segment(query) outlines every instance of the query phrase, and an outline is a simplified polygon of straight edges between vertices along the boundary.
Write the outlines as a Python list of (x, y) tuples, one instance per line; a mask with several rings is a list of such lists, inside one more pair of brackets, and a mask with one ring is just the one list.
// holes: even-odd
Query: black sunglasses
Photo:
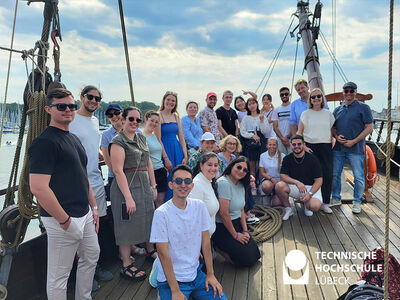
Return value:
[(318, 95), (313, 95), (309, 97), (312, 99), (318, 98), (318, 99), (322, 98), (322, 94), (316, 94)]
[(237, 165), (236, 167), (238, 170), (242, 170), (243, 172), (248, 173), (248, 169), (247, 168), (243, 168), (241, 165)]
[(77, 105), (75, 104), (68, 104), (62, 103), (58, 103), (56, 104), (50, 104), (49, 107), (56, 107), (58, 111), (65, 111), (68, 107), (70, 111), (74, 111), (77, 110)]
[(303, 145), (301, 144), (303, 143), (292, 143), (293, 148), (294, 147)]
[(119, 110), (115, 110), (117, 111), (111, 112), (106, 113), (106, 116), (109, 118), (113, 118), (111, 117), (120, 115), (121, 111)]
[(354, 89), (346, 90), (348, 89), (344, 90), (344, 93), (347, 94), (349, 93), (352, 94), (356, 91)]
[(102, 98), (99, 96), (95, 96), (90, 94), (86, 94), (83, 96), (86, 96), (88, 100), (93, 100), (93, 98), (94, 98), (96, 102), (100, 102)]
[(131, 122), (137, 121), (135, 122), (140, 123), (142, 122), (142, 119), (133, 117), (128, 117), (127, 119)]
[(185, 183), (185, 185), (189, 185), (194, 181), (190, 178), (186, 178), (184, 179), (182, 178), (178, 177), (174, 179), (173, 182), (174, 182), (178, 185), (182, 185), (180, 184)]
[(287, 96), (290, 94), (287, 92), (285, 93), (280, 93), (280, 97)]

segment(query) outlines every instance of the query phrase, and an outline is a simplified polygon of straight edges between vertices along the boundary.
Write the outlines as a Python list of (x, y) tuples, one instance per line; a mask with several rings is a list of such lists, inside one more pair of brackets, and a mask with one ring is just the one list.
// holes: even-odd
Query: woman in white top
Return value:
[(329, 206), (332, 186), (333, 166), (332, 138), (331, 133), (331, 129), (335, 121), (335, 119), (332, 113), (326, 109), (324, 109), (325, 105), (323, 92), (319, 88), (315, 88), (310, 93), (308, 101), (308, 109), (302, 113), (297, 134), (302, 135), (306, 143), (308, 152), (312, 153), (319, 159), (323, 172), (323, 183), (321, 189), (323, 201), (321, 208), (325, 213), (333, 213)]
[(237, 96), (236, 98), (235, 96), (234, 106), (237, 111), (238, 111), (237, 113), (239, 125), (240, 127), (240, 124), (243, 118), (247, 115), (246, 104), (246, 103), (242, 96)]
[(260, 114), (260, 111), (258, 107), (258, 103), (256, 98), (252, 97), (248, 99), (246, 104), (247, 114), (243, 119), (240, 125), (240, 133), (244, 140), (244, 148), (245, 156), (249, 159), (250, 167), (250, 174), (255, 176), (256, 165), (259, 159), (261, 152), (261, 146), (263, 143), (264, 138), (264, 134), (267, 129), (264, 122), (265, 118), (263, 114)]
[[(264, 121), (267, 128), (267, 130), (264, 135), (267, 140), (270, 137), (275, 136), (275, 132), (273, 130), (273, 121), (271, 120), (274, 107), (272, 103), (272, 96), (268, 93), (263, 95), (262, 100), (262, 105), (261, 112), (264, 116), (265, 120)], [(264, 148), (265, 147), (261, 148), (264, 149)]]
[(280, 169), (282, 161), (286, 154), (281, 153), (278, 148), (278, 142), (276, 137), (272, 137), (268, 138), (267, 149), (269, 149), (260, 156), (259, 171), (261, 186), (264, 193), (268, 195), (272, 195), (271, 206), (285, 206), (285, 214), (282, 220), (287, 220), (293, 213), (289, 202), (282, 189), (277, 184), (280, 180)]
[(214, 232), (216, 228), (215, 217), (219, 209), (219, 204), (217, 194), (216, 178), (219, 168), (219, 160), (216, 154), (212, 152), (207, 152), (201, 155), (196, 166), (194, 167), (193, 172), (194, 179), (193, 180), (194, 186), (187, 198), (198, 199), (204, 202), (210, 215), (212, 225), (209, 231), (211, 237)]

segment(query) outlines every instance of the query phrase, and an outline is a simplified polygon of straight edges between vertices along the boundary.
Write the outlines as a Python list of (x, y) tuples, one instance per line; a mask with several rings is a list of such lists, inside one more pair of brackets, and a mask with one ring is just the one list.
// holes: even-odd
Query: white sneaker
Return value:
[(353, 203), (352, 212), (356, 214), (357, 214), (361, 213), (361, 209), (360, 204), (359, 202), (355, 202)]
[(321, 210), (326, 213), (328, 214), (332, 214), (333, 211), (332, 210), (329, 206), (328, 204), (323, 203), (320, 208), (320, 210)]
[(286, 207), (285, 209), (285, 213), (282, 219), (284, 221), (288, 220), (290, 216), (292, 216), (294, 213), (292, 207)]
[(313, 212), (306, 207), (306, 205), (304, 205), (304, 214), (308, 217), (309, 217), (313, 216)]
[(333, 199), (331, 199), (330, 203), (330, 207), (337, 206), (343, 205), (342, 204), (341, 200)]

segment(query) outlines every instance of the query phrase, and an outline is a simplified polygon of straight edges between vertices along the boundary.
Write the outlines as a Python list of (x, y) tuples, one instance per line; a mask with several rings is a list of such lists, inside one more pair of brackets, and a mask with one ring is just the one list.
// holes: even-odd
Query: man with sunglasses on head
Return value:
[[(214, 275), (209, 229), (211, 225), (211, 220), (205, 204), (200, 200), (186, 198), (193, 188), (192, 171), (187, 165), (179, 165), (172, 170), (172, 180), (168, 183), (173, 192), (173, 198), (157, 208), (154, 214), (151, 231), (150, 242), (156, 243), (158, 254), (156, 261), (158, 271), (157, 278), (157, 288), (161, 300), (177, 299), (187, 299), (191, 296), (197, 300), (226, 299), (221, 286)], [(202, 272), (199, 262), (200, 250), (202, 252), (207, 270), (207, 275)]]
[[(104, 187), (104, 183), (101, 172), (98, 165), (99, 163), (100, 137), (99, 122), (94, 113), (100, 105), (102, 97), (101, 92), (95, 86), (89, 85), (83, 88), (80, 95), (81, 105), (74, 119), (70, 125), (70, 131), (78, 137), (84, 147), (88, 160), (87, 167), (86, 165), (89, 180), (98, 206), (91, 208), (98, 211), (100, 223), (99, 240), (101, 249), (103, 249), (105, 244), (109, 241), (105, 241), (104, 223), (107, 212), (106, 196)], [(110, 281), (113, 277), (111, 272), (102, 269), (98, 263), (96, 269), (95, 278), (102, 281)], [(94, 279), (93, 286), (93, 291), (98, 290), (98, 284)], [(104, 259), (100, 256), (100, 261)]]
[(346, 82), (343, 87), (343, 92), (344, 100), (342, 104), (334, 110), (333, 114), (335, 118), (335, 122), (332, 128), (332, 136), (337, 140), (333, 149), (333, 172), (332, 193), (331, 206), (341, 205), (341, 175), (346, 158), (349, 163), (353, 173), (354, 179), (354, 184), (353, 205), (352, 212), (357, 214), (361, 212), (361, 205), (365, 183), (364, 174), (365, 137), (373, 132), (373, 119), (370, 107), (365, 104), (360, 102), (356, 99), (357, 91), (357, 85), (353, 82)]
[(281, 153), (288, 154), (291, 152), (290, 141), (289, 142), (290, 134), (290, 126), (289, 124), (291, 107), (290, 98), (290, 93), (289, 88), (285, 87), (281, 87), (279, 93), (280, 91), (280, 96), (282, 103), (281, 105), (273, 110), (271, 119), (273, 123), (273, 127), (274, 131), (278, 138), (278, 148)]
[[(292, 102), (291, 106), (290, 119), (290, 130), (291, 136), (296, 135), (298, 128), (301, 116), (302, 113), (308, 109), (308, 101), (310, 93), (307, 81), (303, 79), (299, 79), (295, 84), (295, 89), (300, 97)], [(324, 99), (325, 103), (325, 109), (329, 110), (329, 108), (326, 99)]]
[[(303, 136), (297, 135), (291, 138), (291, 145), (293, 152), (283, 158), (280, 174), (281, 181), (277, 183), (275, 188), (277, 194), (280, 199), (288, 199), (289, 196), (300, 200), (304, 206), (304, 214), (310, 218), (313, 214), (313, 213), (319, 210), (322, 204), (322, 199), (321, 188), (323, 179), (322, 178), (322, 170), (317, 157), (305, 151), (305, 145)], [(292, 208), (285, 208), (286, 211), (283, 219), (286, 220), (293, 214)]]
[(41, 214), (41, 219), (46, 229), (48, 242), (47, 275), (47, 299), (67, 299), (67, 283), (76, 253), (79, 257), (77, 269), (75, 299), (91, 299), (92, 283), (100, 251), (97, 236), (99, 225), (99, 219), (96, 200), (90, 185), (86, 168), (87, 158), (84, 148), (78, 138), (69, 131), (71, 123), (75, 116), (76, 105), (70, 91), (57, 88), (48, 93), (45, 110), (51, 117), (50, 125), (31, 143), (28, 151), (30, 172), (30, 189), (40, 204)]

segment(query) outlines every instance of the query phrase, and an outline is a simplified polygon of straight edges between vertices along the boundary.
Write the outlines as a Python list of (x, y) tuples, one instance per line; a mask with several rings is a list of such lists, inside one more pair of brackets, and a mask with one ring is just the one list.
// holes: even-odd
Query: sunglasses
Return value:
[(348, 89), (344, 90), (344, 93), (347, 94), (349, 93), (352, 94), (356, 91), (354, 89), (346, 90)]
[(77, 110), (77, 105), (75, 104), (68, 104), (62, 103), (58, 103), (56, 104), (50, 104), (49, 107), (56, 107), (58, 111), (65, 111), (68, 107), (70, 111), (74, 111)]
[(303, 145), (301, 144), (303, 143), (292, 143), (293, 148), (294, 147)]
[(280, 93), (280, 97), (289, 96), (289, 93), (287, 92), (285, 93)]
[(94, 98), (96, 102), (100, 102), (102, 98), (99, 96), (95, 96), (90, 94), (86, 94), (83, 96), (86, 96), (88, 100), (93, 100), (93, 98)]
[(318, 95), (313, 95), (309, 97), (312, 99), (317, 99), (315, 98), (321, 99), (322, 98), (322, 94), (316, 94)]
[(121, 111), (119, 110), (117, 110), (113, 112), (109, 112), (105, 115), (109, 118), (113, 118), (111, 117), (116, 116), (120, 115)]
[(178, 185), (182, 185), (180, 184), (185, 183), (185, 185), (189, 185), (194, 181), (190, 178), (186, 178), (184, 179), (182, 178), (178, 177), (173, 180), (172, 181)]
[(243, 168), (241, 165), (237, 165), (236, 168), (239, 170), (245, 172), (243, 173), (248, 173), (248, 169), (247, 168)]
[(170, 91), (166, 91), (165, 95), (172, 95), (176, 97), (177, 97), (178, 94), (176, 92)]
[(133, 117), (128, 117), (127, 120), (128, 118), (129, 122), (134, 122), (135, 121), (140, 124), (142, 121), (142, 119)]

